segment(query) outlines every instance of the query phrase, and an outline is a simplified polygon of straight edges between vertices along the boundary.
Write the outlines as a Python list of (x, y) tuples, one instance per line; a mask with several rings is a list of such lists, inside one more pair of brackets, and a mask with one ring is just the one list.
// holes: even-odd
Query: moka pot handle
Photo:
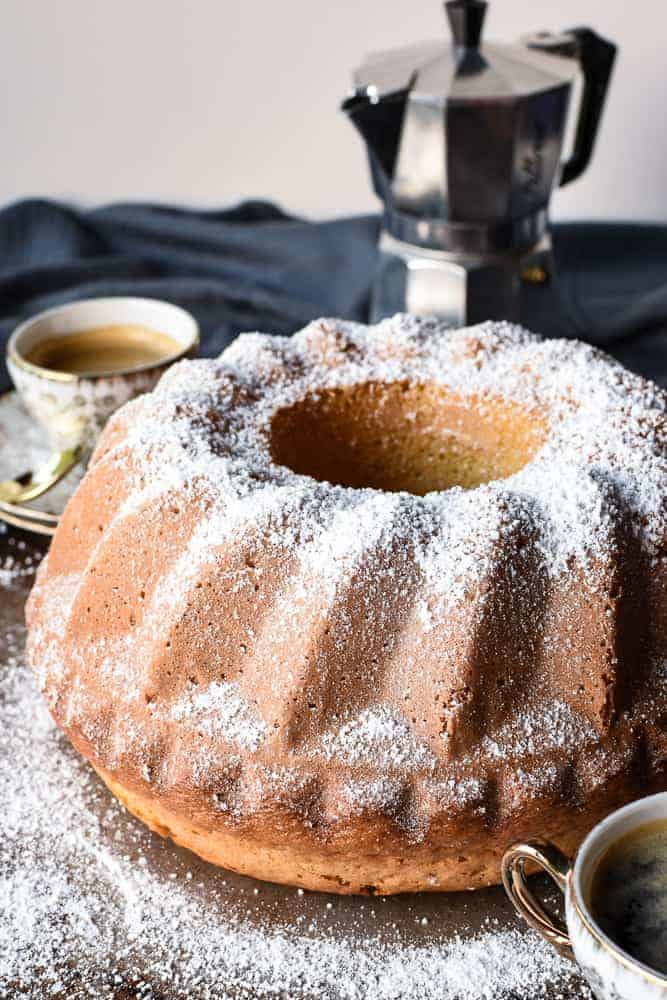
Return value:
[(617, 48), (614, 44), (604, 39), (587, 27), (572, 29), (566, 33), (576, 41), (574, 55), (580, 65), (583, 75), (583, 91), (580, 105), (573, 152), (569, 159), (562, 164), (560, 182), (561, 186), (569, 183), (581, 175), (589, 164), (597, 136)]

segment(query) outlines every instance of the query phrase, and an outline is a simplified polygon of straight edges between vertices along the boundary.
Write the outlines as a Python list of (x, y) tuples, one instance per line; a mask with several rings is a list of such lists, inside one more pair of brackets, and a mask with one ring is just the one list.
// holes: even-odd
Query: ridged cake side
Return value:
[[(69, 503), (28, 605), (29, 656), (57, 722), (119, 795), (152, 825), (214, 860), (265, 877), (340, 891), (458, 888), (496, 881), (501, 850), (513, 836), (553, 835), (571, 847), (600, 814), (646, 789), (665, 787), (667, 696), (666, 644), (667, 396), (586, 344), (542, 340), (505, 323), (449, 332), (434, 322), (398, 317), (373, 328), (323, 319), (288, 340), (255, 334), (241, 337), (216, 361), (182, 362), (165, 375), (156, 391), (126, 406), (110, 421), (81, 487)], [(419, 494), (395, 488), (404, 482), (429, 489), (438, 476), (457, 476), (463, 485)], [(355, 481), (363, 470), (374, 489)]]

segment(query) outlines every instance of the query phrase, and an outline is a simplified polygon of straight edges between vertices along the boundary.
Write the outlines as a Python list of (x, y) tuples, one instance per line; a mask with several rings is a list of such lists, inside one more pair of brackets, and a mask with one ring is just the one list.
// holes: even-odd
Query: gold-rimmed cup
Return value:
[[(569, 859), (554, 845), (539, 840), (515, 844), (505, 853), (502, 864), (503, 883), (508, 896), (519, 914), (552, 945), (564, 955), (575, 958), (598, 1000), (667, 1000), (667, 977), (630, 955), (602, 929), (595, 916), (592, 897), (596, 872), (608, 850), (622, 839), (645, 827), (667, 820), (667, 792), (643, 798), (614, 812), (594, 828), (583, 841), (574, 859)], [(548, 911), (534, 894), (526, 878), (526, 865), (543, 868), (565, 896), (565, 921), (560, 920)]]
[[(0, 501), (15, 504), (25, 503), (47, 491), (67, 473), (77, 461), (89, 454), (109, 417), (127, 401), (153, 388), (165, 370), (179, 359), (196, 355), (199, 344), (198, 322), (185, 309), (160, 300), (130, 297), (109, 297), (81, 301), (52, 308), (21, 324), (10, 337), (7, 349), (7, 367), (13, 382), (28, 412), (44, 431), (54, 453), (40, 470), (29, 470), (18, 479), (0, 483)], [(119, 355), (119, 365), (110, 364), (108, 350), (98, 369), (93, 366), (85, 371), (67, 369), (66, 364), (56, 365), (35, 360), (40, 354), (48, 356), (49, 343), (62, 342), (64, 338), (77, 338), (81, 341), (94, 332), (129, 328), (154, 333), (164, 347), (164, 351), (156, 351), (149, 360), (123, 365)]]

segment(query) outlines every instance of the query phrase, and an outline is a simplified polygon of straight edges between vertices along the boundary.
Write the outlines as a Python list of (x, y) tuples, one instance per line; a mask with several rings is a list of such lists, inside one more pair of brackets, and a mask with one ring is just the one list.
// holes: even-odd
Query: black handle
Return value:
[(563, 164), (560, 182), (561, 186), (567, 184), (581, 175), (588, 165), (591, 158), (598, 131), (612, 69), (617, 50), (614, 44), (604, 39), (588, 28), (577, 28), (567, 32), (576, 42), (575, 54), (581, 66), (584, 82), (573, 153), (569, 159)]

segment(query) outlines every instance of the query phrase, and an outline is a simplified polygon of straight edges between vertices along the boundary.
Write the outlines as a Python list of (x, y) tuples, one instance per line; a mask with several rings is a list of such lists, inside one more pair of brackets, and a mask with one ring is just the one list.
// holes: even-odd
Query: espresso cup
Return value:
[[(516, 844), (507, 851), (502, 861), (502, 873), (505, 890), (519, 914), (562, 954), (575, 958), (598, 1000), (667, 1000), (667, 977), (629, 954), (602, 929), (595, 915), (592, 898), (595, 876), (608, 851), (623, 838), (650, 824), (667, 820), (667, 793), (661, 793), (637, 801), (614, 812), (591, 831), (581, 845), (574, 859), (569, 859), (553, 844), (537, 841)], [(565, 896), (565, 923), (548, 912), (529, 887), (525, 870), (527, 865), (543, 868)]]
[[(77, 460), (89, 453), (109, 417), (127, 401), (153, 388), (165, 370), (178, 359), (198, 353), (199, 332), (196, 320), (182, 308), (163, 301), (139, 298), (111, 297), (86, 300), (55, 307), (21, 324), (10, 337), (7, 349), (7, 367), (13, 382), (28, 412), (44, 430), (53, 449), (53, 455), (39, 475), (27, 473), (17, 482), (3, 482), (0, 499), (19, 504), (46, 492)], [(170, 349), (146, 362), (111, 367), (102, 360), (99, 370), (73, 371), (33, 360), (37, 356), (48, 356), (49, 344), (79, 334), (78, 343), (85, 342), (86, 334), (114, 327), (139, 328), (169, 343)]]
[[(130, 399), (153, 388), (165, 370), (178, 359), (195, 355), (199, 346), (199, 330), (196, 320), (182, 308), (155, 299), (109, 298), (85, 300), (47, 310), (17, 327), (7, 345), (7, 369), (27, 411), (42, 428), (53, 450), (49, 459), (39, 469), (22, 471), (18, 478), (0, 481), (0, 518), (21, 527), (33, 528), (22, 520), (32, 512), (21, 506), (49, 491), (78, 462), (87, 458), (110, 415)], [(33, 529), (52, 535), (52, 525), (47, 532), (43, 527)]]

